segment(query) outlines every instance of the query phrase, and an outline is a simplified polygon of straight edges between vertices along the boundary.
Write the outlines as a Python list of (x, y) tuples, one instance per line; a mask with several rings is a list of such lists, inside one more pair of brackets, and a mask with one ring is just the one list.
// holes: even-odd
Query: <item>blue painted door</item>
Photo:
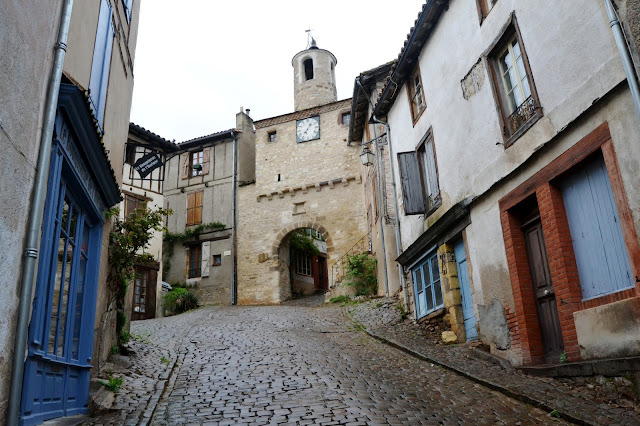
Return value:
[(604, 161), (601, 154), (582, 165), (577, 167), (562, 181), (561, 186), (567, 216), (584, 300), (634, 287), (630, 264), (608, 175)]
[(48, 419), (87, 412), (91, 361), (93, 346), (93, 329), (102, 225), (100, 218), (91, 209), (84, 196), (81, 184), (77, 180), (60, 147), (54, 143), (43, 223), (36, 288), (29, 331), (28, 354), (25, 364), (21, 410), (21, 425), (38, 424)]
[(458, 276), (462, 300), (462, 304), (464, 321), (466, 337), (467, 341), (474, 340), (478, 338), (476, 327), (477, 320), (473, 308), (473, 303), (467, 264), (466, 259), (466, 254), (463, 240), (461, 239), (456, 242), (454, 248), (454, 252), (456, 260)]
[(417, 318), (420, 318), (444, 306), (440, 275), (439, 270), (437, 253), (433, 253), (424, 257), (412, 270), (414, 283), (415, 305)]

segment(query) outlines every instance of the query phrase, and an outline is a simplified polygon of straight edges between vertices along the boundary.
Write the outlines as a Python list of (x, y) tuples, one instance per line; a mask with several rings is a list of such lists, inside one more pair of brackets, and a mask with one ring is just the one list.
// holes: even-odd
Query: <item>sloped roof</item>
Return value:
[(309, 117), (323, 113), (339, 109), (350, 105), (352, 99), (345, 99), (339, 101), (290, 113), (261, 120), (254, 122), (256, 129), (262, 128), (286, 122)]
[(419, 55), (429, 38), (437, 22), (444, 11), (448, 9), (449, 0), (427, 0), (423, 6), (407, 36), (407, 38), (389, 75), (374, 108), (374, 112), (376, 116), (381, 117), (385, 116), (393, 104), (398, 94), (398, 88), (406, 81), (418, 60)]
[(174, 151), (178, 149), (177, 145), (173, 142), (168, 140), (149, 130), (130, 121), (129, 128), (129, 133), (147, 140), (156, 144), (161, 148), (165, 150), (170, 152)]
[(396, 60), (386, 63), (370, 70), (364, 71), (355, 79), (354, 84), (351, 111), (351, 118), (349, 132), (349, 142), (357, 142), (361, 141), (364, 132), (364, 128), (368, 119), (368, 111), (370, 95), (376, 84), (389, 74)]

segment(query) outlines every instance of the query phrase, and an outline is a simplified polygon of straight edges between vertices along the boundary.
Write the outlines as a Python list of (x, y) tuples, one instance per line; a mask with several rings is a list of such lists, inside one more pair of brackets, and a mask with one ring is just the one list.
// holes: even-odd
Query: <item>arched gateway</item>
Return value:
[(274, 261), (278, 263), (278, 280), (280, 297), (281, 301), (327, 291), (329, 287), (328, 272), (328, 262), (331, 255), (334, 251), (332, 240), (324, 227), (313, 222), (299, 221), (284, 228), (277, 234), (276, 241), (272, 246), (272, 254)]

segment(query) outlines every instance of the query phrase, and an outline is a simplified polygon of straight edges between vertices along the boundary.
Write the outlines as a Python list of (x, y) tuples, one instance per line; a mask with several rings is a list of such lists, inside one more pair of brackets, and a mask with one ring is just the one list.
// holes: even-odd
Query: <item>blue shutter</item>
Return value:
[(600, 156), (580, 167), (563, 180), (561, 186), (584, 300), (589, 299), (633, 287), (630, 264), (609, 179), (603, 158)]
[(101, 128), (103, 127), (108, 85), (110, 65), (114, 34), (111, 17), (112, 13), (111, 6), (107, 0), (101, 0), (100, 11), (97, 28), (89, 87), (91, 100), (95, 115)]
[(124, 0), (125, 11), (127, 19), (127, 23), (131, 21), (131, 14), (132, 10), (131, 9), (133, 0)]

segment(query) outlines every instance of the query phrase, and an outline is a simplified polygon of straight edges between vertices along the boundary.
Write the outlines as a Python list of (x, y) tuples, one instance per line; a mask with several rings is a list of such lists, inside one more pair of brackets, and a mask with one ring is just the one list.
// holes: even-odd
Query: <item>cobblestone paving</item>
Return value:
[(315, 307), (295, 306), (265, 307), (217, 307), (201, 309), (191, 315), (192, 327), (178, 350), (178, 362), (150, 423), (157, 425), (192, 424), (350, 424), (536, 424), (558, 422), (543, 412), (494, 392), (439, 367), (431, 365), (374, 340), (352, 326), (338, 307)]
[(404, 348), (420, 356), (474, 378), (489, 385), (503, 388), (505, 392), (518, 395), (526, 400), (533, 400), (545, 406), (550, 407), (568, 415), (577, 420), (590, 424), (640, 425), (640, 415), (634, 407), (622, 408), (613, 404), (595, 402), (594, 393), (587, 390), (571, 387), (557, 379), (530, 376), (512, 368), (506, 368), (477, 357), (467, 345), (437, 345), (426, 336), (423, 329), (408, 321), (401, 321), (399, 312), (396, 308), (397, 301), (389, 299), (378, 299), (368, 302), (346, 306), (345, 309), (356, 322), (362, 324), (367, 333)]

